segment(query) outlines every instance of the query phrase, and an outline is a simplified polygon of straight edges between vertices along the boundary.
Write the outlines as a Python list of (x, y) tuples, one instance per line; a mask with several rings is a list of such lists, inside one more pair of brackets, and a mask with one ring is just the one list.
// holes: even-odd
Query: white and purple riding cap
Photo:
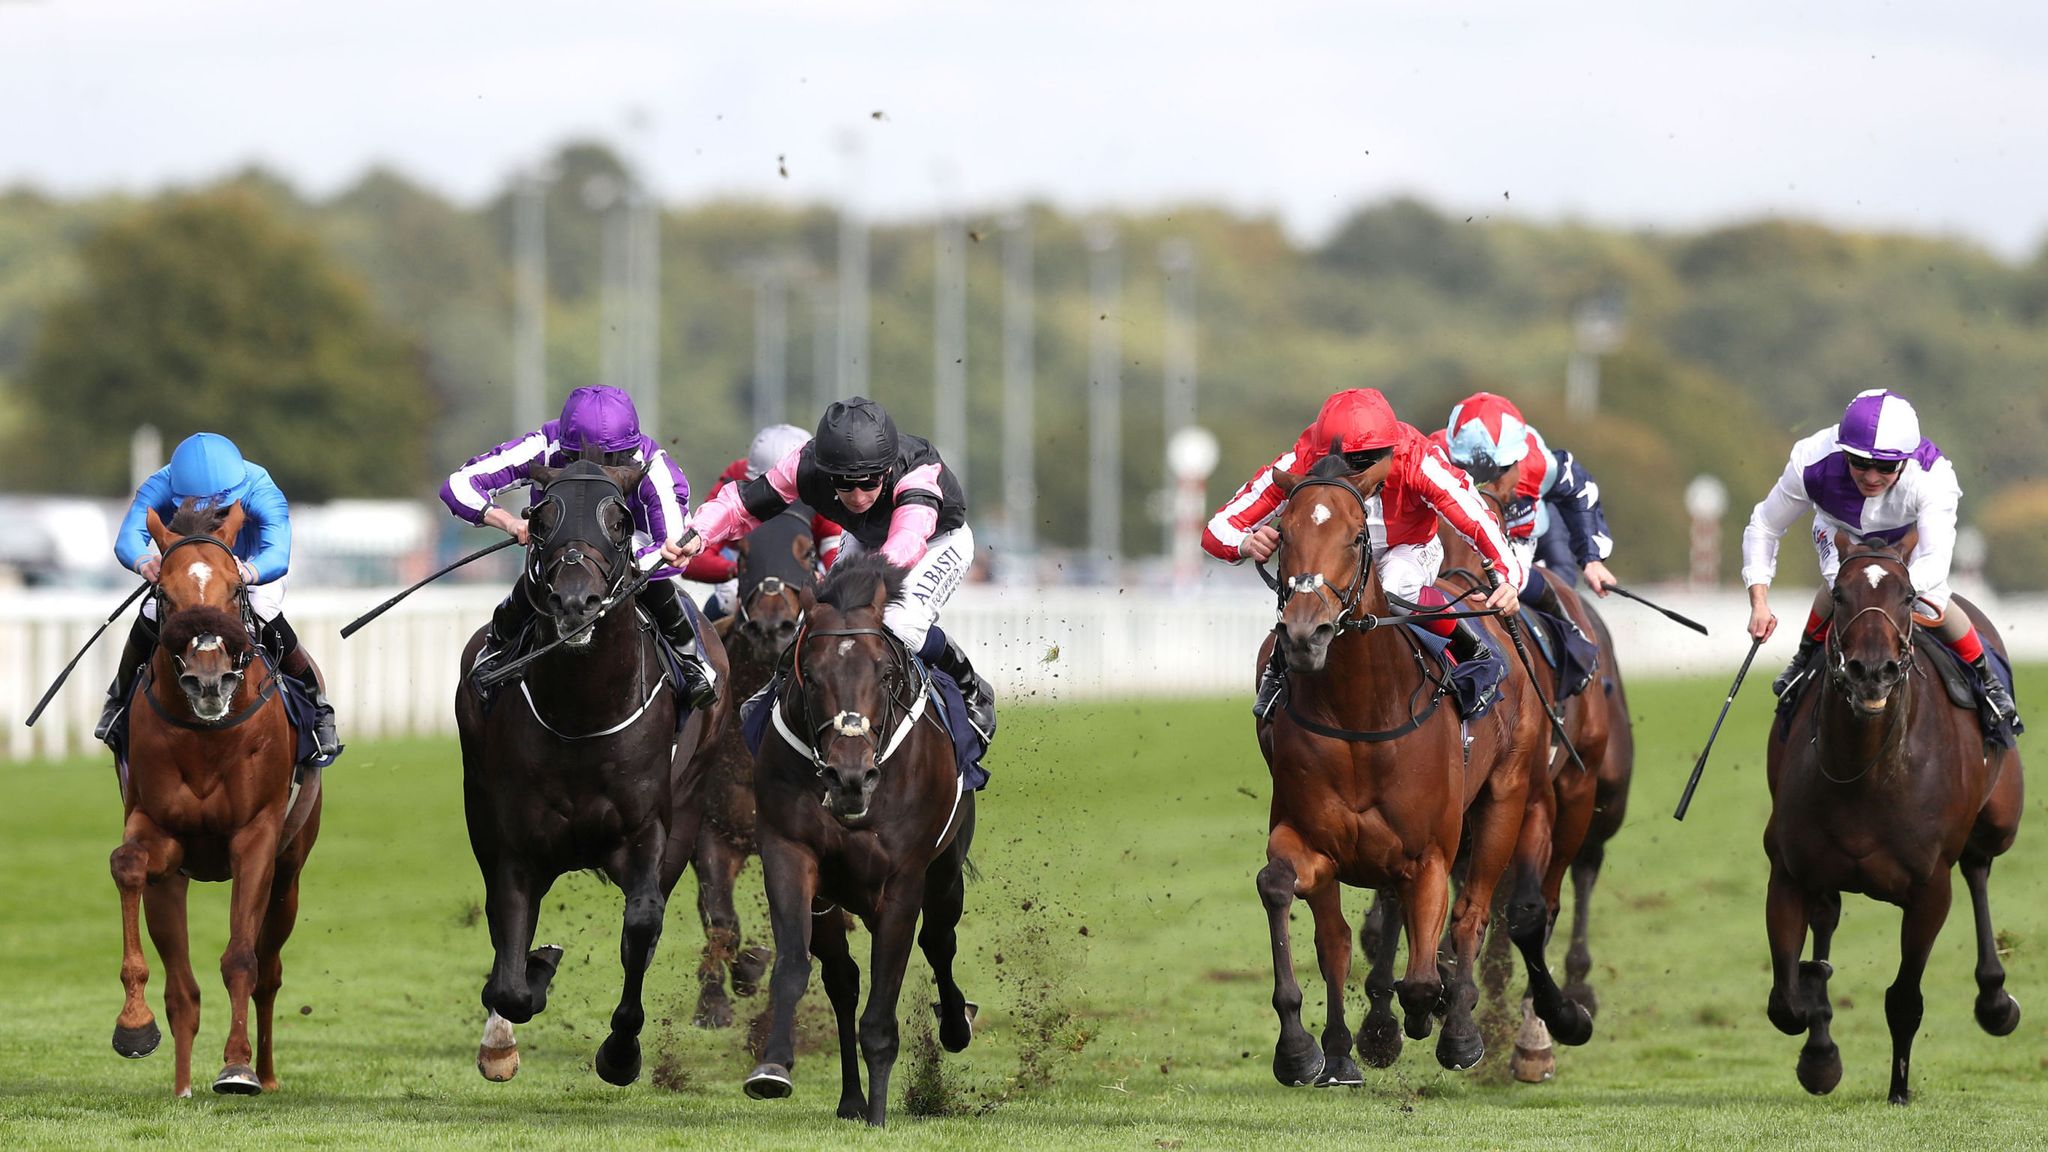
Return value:
[(1837, 431), (1837, 443), (1840, 450), (1870, 459), (1883, 460), (1902, 460), (1915, 456), (1923, 443), (1916, 411), (1906, 399), (1882, 388), (1860, 392), (1847, 406)]
[(565, 450), (578, 451), (588, 443), (606, 452), (626, 451), (639, 447), (642, 439), (635, 406), (630, 396), (620, 389), (607, 386), (586, 386), (574, 389), (566, 399), (558, 424), (559, 442)]

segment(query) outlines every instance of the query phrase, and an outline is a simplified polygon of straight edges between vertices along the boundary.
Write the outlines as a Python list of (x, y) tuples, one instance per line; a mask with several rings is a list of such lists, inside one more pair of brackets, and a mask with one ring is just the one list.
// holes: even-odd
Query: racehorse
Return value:
[[(1601, 666), (1585, 691), (1560, 701), (1557, 673), (1543, 660), (1532, 660), (1543, 699), (1559, 707), (1564, 730), (1578, 758), (1556, 745), (1547, 768), (1548, 787), (1532, 787), (1516, 851), (1510, 908), (1530, 909), (1540, 899), (1549, 932), (1560, 912), (1563, 880), (1568, 869), (1574, 884), (1574, 914), (1563, 994), (1595, 1013), (1598, 999), (1590, 983), (1589, 906), (1607, 842), (1621, 828), (1634, 764), (1632, 722), (1610, 631), (1598, 613), (1559, 573), (1539, 566), (1540, 578), (1548, 582), (1577, 627), (1598, 646)], [(1538, 1083), (1552, 1075), (1554, 1056), (1541, 1021), (1526, 1007), (1511, 1069), (1518, 1080)], [(1468, 541), (1446, 527), (1438, 531), (1445, 548), (1444, 575), (1474, 588), (1484, 587), (1481, 558)], [(1513, 473), (1478, 488), (1504, 527), (1503, 490), (1511, 490)]]
[[(215, 1092), (251, 1095), (278, 1088), (272, 1049), (275, 1001), (282, 979), (281, 949), (296, 923), (299, 877), (320, 828), (319, 772), (313, 771), (302, 788), (294, 779), (295, 743), (277, 670), (249, 633), (243, 610), (245, 593), (232, 546), (245, 521), (240, 504), (209, 508), (187, 500), (166, 528), (152, 509), (147, 525), (162, 558), (157, 590), (160, 637), (136, 691), (150, 707), (132, 709), (123, 786), (124, 840), (110, 857), (110, 871), (120, 892), (124, 930), (122, 981), (127, 995), (112, 1038), (117, 1053), (135, 1059), (155, 1050), (161, 1035), (144, 998), (147, 970), (138, 932), (139, 908), (166, 971), (165, 1008), (175, 1043), (175, 1094), (191, 1093), (191, 1051), (199, 1020), (199, 990), (189, 960), (186, 899), (189, 880), (232, 881), (229, 942), (220, 965), (229, 996), (230, 1028)], [(257, 1010), (258, 1042), (252, 1069), (247, 1016), (252, 992)]]
[[(1785, 1034), (1809, 1033), (1797, 1064), (1798, 1081), (1811, 1093), (1826, 1094), (1838, 1084), (1843, 1066), (1830, 1033), (1830, 948), (1844, 892), (1858, 892), (1903, 908), (1900, 968), (1884, 999), (1893, 1048), (1889, 1100), (1908, 1104), (1911, 1045), (1922, 1018), (1921, 980), (1929, 952), (1950, 908), (1952, 867), (1959, 862), (1974, 905), (1977, 945), (1975, 1017), (1986, 1033), (2007, 1036), (2019, 1024), (2020, 1006), (2006, 990), (1986, 890), (1992, 861), (2012, 845), (2023, 806), (2022, 770), (2018, 753), (1986, 742), (1975, 709), (1954, 706), (1945, 693), (1937, 656), (1914, 642), (1920, 627), (1905, 548), (1868, 538), (1843, 558), (1833, 588), (1834, 608), (1819, 670), (1785, 722), (1773, 725), (1766, 762), (1773, 803), (1763, 842), (1771, 864), (1766, 915), (1774, 978), (1767, 1008), (1770, 1021)], [(1946, 609), (1968, 612), (1988, 647), (2004, 652), (2003, 642), (1983, 614), (1959, 596)], [(1800, 961), (1809, 928), (1814, 938), (1813, 959)]]
[[(734, 720), (721, 726), (705, 750), (704, 815), (694, 856), (698, 885), (698, 908), (706, 937), (699, 970), (700, 992), (693, 1021), (700, 1027), (723, 1028), (732, 1022), (732, 1005), (724, 986), (729, 965), (735, 995), (753, 995), (772, 955), (757, 944), (743, 948), (733, 895), (736, 878), (748, 857), (757, 854), (753, 759)], [(731, 662), (730, 698), (744, 701), (769, 681), (777, 657), (796, 631), (802, 609), (801, 596), (815, 587), (816, 552), (807, 509), (795, 504), (739, 540), (738, 598), (732, 614), (716, 623)]]
[[(970, 1043), (974, 1010), (955, 981), (956, 930), (964, 902), (963, 874), (975, 828), (975, 793), (963, 790), (951, 739), (935, 717), (926, 682), (905, 645), (883, 625), (883, 608), (900, 590), (906, 571), (871, 553), (837, 563), (814, 599), (804, 597), (804, 622), (793, 641), (788, 683), (758, 758), (755, 781), (760, 845), (776, 951), (771, 981), (772, 1027), (761, 1062), (744, 1082), (748, 1095), (761, 1100), (787, 1097), (793, 1088), (795, 1012), (816, 955), (837, 1022), (843, 1081), (837, 1116), (885, 1125), (890, 1074), (898, 1052), (897, 1006), (914, 933), (935, 975), (940, 1043), (954, 1053)], [(872, 937), (869, 1000), (855, 1027), (860, 971), (849, 951), (847, 916), (859, 915)], [(859, 1063), (865, 1057), (869, 1090), (863, 1095)]]
[[(1280, 514), (1281, 619), (1259, 658), (1261, 668), (1276, 643), (1289, 670), (1289, 703), (1257, 731), (1274, 783), (1266, 864), (1256, 883), (1268, 915), (1280, 1032), (1272, 1069), (1282, 1084), (1361, 1084), (1343, 1009), (1352, 949), (1339, 898), (1343, 884), (1393, 893), (1404, 915), (1410, 962), (1403, 980), (1391, 981), (1392, 918), (1383, 955), (1365, 984), (1371, 1002), (1359, 1048), (1369, 1063), (1385, 1067), (1398, 1055), (1401, 1042), (1389, 1003), (1399, 994), (1408, 1038), (1427, 1038), (1439, 1008), (1446, 1017), (1436, 1056), (1446, 1068), (1471, 1068), (1485, 1053), (1472, 1013), (1478, 994), (1473, 972), (1496, 886), (1515, 846), (1530, 787), (1544, 769), (1547, 722), (1524, 677), (1509, 676), (1491, 712), (1469, 724), (1468, 747), (1456, 711), (1442, 706), (1445, 692), (1405, 629), (1391, 627), (1388, 596), (1378, 580), (1368, 526), (1368, 498), (1349, 477), (1321, 469), (1305, 478), (1277, 471), (1273, 479), (1289, 497)], [(1329, 1006), (1320, 1049), (1300, 1022), (1301, 990), (1293, 974), (1289, 921), (1296, 897), (1309, 901)], [(1588, 1014), (1562, 997), (1547, 973), (1541, 919), (1517, 932), (1537, 1010), (1562, 1041), (1582, 1044), (1592, 1032)], [(1451, 907), (1450, 872), (1468, 826), (1470, 859), (1466, 883)], [(1438, 945), (1449, 914), (1452, 953), (1448, 986), (1438, 968)], [(1494, 645), (1509, 643), (1489, 621)]]
[[(586, 458), (559, 469), (532, 469), (542, 497), (530, 516), (525, 588), (536, 608), (535, 629), (548, 647), (486, 700), (466, 674), (455, 701), (463, 763), (466, 821), (483, 880), (495, 961), (481, 998), (490, 1013), (479, 1050), (478, 1068), (488, 1080), (509, 1080), (519, 1067), (513, 1027), (542, 1011), (562, 951), (554, 946), (531, 950), (541, 901), (556, 878), (573, 870), (596, 869), (625, 893), (621, 952), (625, 981), (609, 1035), (596, 1052), (595, 1069), (608, 1083), (627, 1085), (639, 1074), (642, 982), (661, 932), (666, 901), (696, 846), (700, 814), (694, 753), (729, 705), (723, 695), (714, 715), (691, 713), (678, 725), (679, 693), (659, 651), (656, 628), (633, 604), (641, 578), (631, 562), (632, 520), (622, 495), (638, 486), (640, 467), (602, 467)], [(724, 653), (706, 628), (705, 657), (724, 679)], [(480, 628), (461, 655), (464, 670), (473, 668), (487, 632)]]

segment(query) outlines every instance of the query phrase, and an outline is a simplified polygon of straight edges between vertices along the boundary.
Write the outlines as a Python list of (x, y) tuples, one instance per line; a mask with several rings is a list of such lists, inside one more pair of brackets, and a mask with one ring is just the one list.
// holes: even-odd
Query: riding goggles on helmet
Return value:
[(871, 491), (881, 487), (883, 478), (880, 473), (859, 476), (832, 476), (832, 486), (837, 491), (849, 491), (854, 490)]
[(1883, 475), (1891, 475), (1903, 469), (1905, 461), (1901, 459), (1875, 459), (1844, 450), (1843, 454), (1849, 466), (1854, 470), (1877, 473)]

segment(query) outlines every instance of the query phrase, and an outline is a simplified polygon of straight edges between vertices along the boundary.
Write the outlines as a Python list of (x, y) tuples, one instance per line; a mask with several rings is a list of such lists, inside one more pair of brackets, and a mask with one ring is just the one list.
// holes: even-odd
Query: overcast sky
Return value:
[[(62, 193), (150, 189), (259, 162), (324, 195), (381, 161), (465, 200), (479, 199), (566, 137), (596, 133), (624, 139), (672, 202), (735, 194), (795, 202), (852, 197), (881, 216), (921, 215), (947, 197), (981, 209), (1036, 195), (1066, 206), (1150, 207), (1199, 199), (1279, 214), (1298, 237), (1315, 240), (1358, 203), (1406, 190), (1462, 210), (1685, 228), (1772, 211), (1848, 224), (1967, 234), (2010, 256), (2030, 255), (2048, 232), (2048, 4), (1826, 0), (1258, 3), (1205, 0), (685, 0), (536, 4), (489, 0), (0, 0), (0, 184), (28, 181)], [(645, 111), (645, 129), (628, 131), (630, 109)]]

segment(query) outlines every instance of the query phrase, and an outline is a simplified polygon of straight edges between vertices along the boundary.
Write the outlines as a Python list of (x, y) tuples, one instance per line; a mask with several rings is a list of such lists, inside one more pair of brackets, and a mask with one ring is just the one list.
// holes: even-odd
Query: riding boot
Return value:
[(482, 675), (512, 655), (520, 637), (535, 613), (523, 577), (494, 610), (484, 644), (472, 669), (472, 676)]
[(108, 691), (108, 698), (95, 728), (94, 737), (102, 742), (106, 741), (126, 707), (138, 671), (149, 655), (150, 648), (155, 644), (155, 635), (148, 621), (138, 614), (131, 628), (118, 663), (115, 677)]
[(2015, 732), (2021, 731), (2015, 700), (1992, 670), (1987, 651), (1969, 664), (1979, 677), (1981, 689), (1985, 702), (2000, 721), (2011, 725)]
[(937, 626), (933, 625), (919, 654), (934, 668), (954, 680), (961, 691), (969, 722), (986, 744), (992, 742), (997, 725), (994, 694), (991, 686), (973, 667), (963, 650)]
[(1804, 668), (1808, 665), (1814, 652), (1822, 641), (1810, 634), (1802, 635), (1796, 654), (1789, 665), (1773, 682), (1771, 688), (1774, 696), (1782, 697)]
[(1485, 636), (1472, 619), (1456, 619), (1450, 638), (1449, 652), (1461, 665), (1494, 659), (1496, 652)]
[(1278, 703), (1285, 685), (1285, 669), (1277, 641), (1273, 651), (1262, 671), (1256, 691), (1252, 713), (1258, 720), (1268, 720)]
[(638, 593), (638, 600), (675, 651), (680, 668), (682, 693), (692, 709), (709, 712), (717, 703), (717, 690), (712, 671), (698, 653), (695, 634), (673, 580), (658, 579), (651, 582)]
[(1564, 621), (1573, 634), (1582, 639), (1587, 639), (1567, 608), (1562, 602), (1562, 595), (1553, 581), (1536, 575), (1531, 582), (1538, 586), (1523, 597), (1523, 601)]
[(267, 637), (282, 654), (278, 669), (307, 688), (315, 708), (314, 737), (318, 756), (332, 758), (340, 752), (334, 709), (328, 699), (318, 669), (281, 613), (263, 626)]

